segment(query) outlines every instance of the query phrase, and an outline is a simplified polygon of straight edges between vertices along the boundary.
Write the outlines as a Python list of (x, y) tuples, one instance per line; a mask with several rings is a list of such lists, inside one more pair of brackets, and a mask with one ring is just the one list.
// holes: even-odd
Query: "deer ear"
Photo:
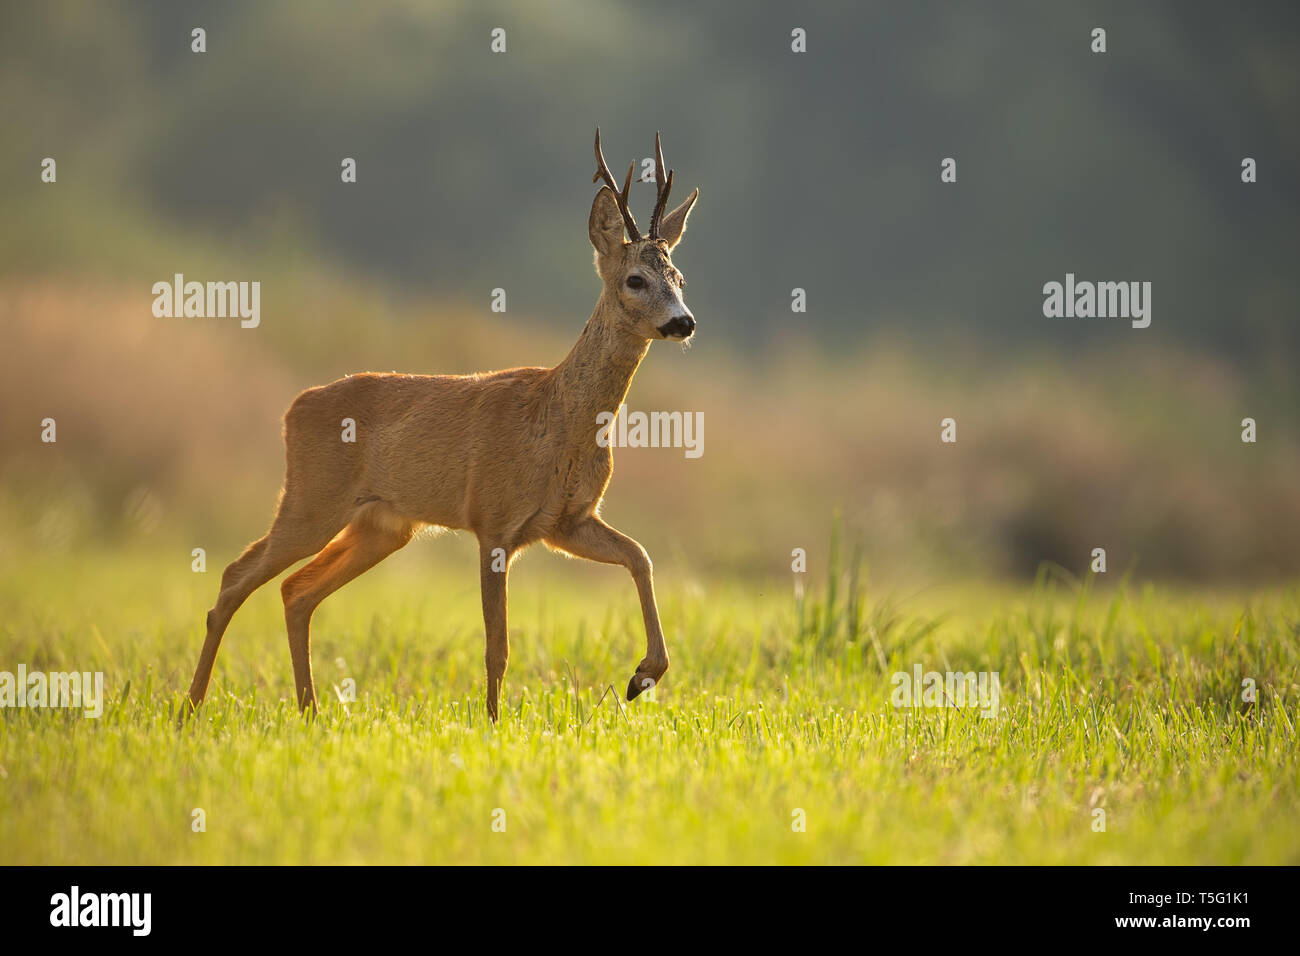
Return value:
[(658, 236), (666, 241), (670, 250), (679, 242), (685, 231), (687, 219), (698, 197), (699, 191), (697, 187), (684, 202), (667, 215), (659, 225)]
[(608, 256), (621, 248), (624, 243), (624, 223), (616, 201), (614, 192), (607, 186), (603, 186), (595, 196), (589, 218), (589, 234), (590, 240), (597, 253), (602, 256)]

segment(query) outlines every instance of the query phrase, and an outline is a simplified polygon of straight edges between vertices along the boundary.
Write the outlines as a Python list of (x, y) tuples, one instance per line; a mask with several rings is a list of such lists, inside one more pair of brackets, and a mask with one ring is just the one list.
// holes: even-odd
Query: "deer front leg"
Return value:
[(614, 529), (593, 515), (575, 525), (558, 532), (547, 539), (551, 545), (576, 556), (597, 562), (622, 565), (631, 573), (638, 591), (647, 635), (647, 651), (628, 684), (626, 696), (629, 701), (656, 684), (669, 667), (669, 657), (661, 626), (654, 592), (652, 563), (644, 548), (636, 541)]
[(490, 541), (482, 540), (480, 546), (481, 591), (486, 640), (487, 710), (492, 721), (497, 722), (499, 694), (508, 660), (507, 605), (507, 578), (510, 555), (510, 550)]

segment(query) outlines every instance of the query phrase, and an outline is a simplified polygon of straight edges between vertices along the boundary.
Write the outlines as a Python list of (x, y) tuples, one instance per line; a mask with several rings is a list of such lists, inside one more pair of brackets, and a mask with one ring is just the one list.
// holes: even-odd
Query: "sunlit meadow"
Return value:
[[(1300, 798), (1296, 714), (1300, 606), (1295, 592), (1187, 594), (1120, 581), (1105, 589), (1046, 567), (1033, 586), (876, 593), (864, 568), (835, 566), (799, 600), (791, 584), (706, 586), (664, 570), (658, 584), (674, 665), (653, 699), (617, 700), (645, 641), (633, 589), (622, 570), (584, 566), (535, 549), (512, 570), (512, 649), (505, 714), (495, 728), (484, 715), (481, 626), (472, 549), (445, 540), (417, 544), (335, 597), (317, 612), (313, 651), (323, 713), (310, 725), (297, 715), (278, 595), (268, 586), (235, 617), (201, 714), (178, 731), (175, 720), (217, 576), (191, 573), (186, 555), (100, 551), (10, 563), (0, 578), (0, 645), (31, 670), (104, 670), (105, 714), (96, 721), (68, 711), (0, 710), (0, 863), (1144, 863), (1300, 863)], [(993, 719), (966, 708), (893, 708), (890, 675), (919, 663), (932, 670), (997, 671), (1002, 705)], [(1257, 701), (1243, 701), (1243, 678), (1255, 681)]]

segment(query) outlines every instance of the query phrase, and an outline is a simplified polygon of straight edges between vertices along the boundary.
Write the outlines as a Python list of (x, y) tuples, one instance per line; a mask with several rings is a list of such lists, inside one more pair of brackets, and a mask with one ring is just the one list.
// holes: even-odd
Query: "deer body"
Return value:
[[(316, 503), (327, 498), (352, 507), (349, 522), (369, 509), (392, 519), (470, 531), (510, 550), (548, 537), (567, 522), (593, 514), (612, 475), (612, 449), (596, 445), (597, 413), (620, 406), (649, 343), (630, 341), (614, 356), (599, 305), (573, 352), (556, 368), (524, 368), (467, 376), (436, 376), (364, 373), (303, 392), (285, 415), (287, 458), (286, 498), (301, 490)], [(348, 417), (356, 422), (355, 443), (340, 442), (341, 422)]]
[[(282, 591), (299, 707), (316, 707), (310, 660), (310, 616), (325, 597), (409, 542), (420, 526), (469, 530), (478, 537), (486, 640), (487, 708), (494, 721), (508, 655), (506, 584), (509, 563), (522, 548), (538, 541), (581, 558), (626, 566), (636, 582), (646, 627), (647, 650), (627, 688), (629, 701), (661, 678), (669, 663), (654, 596), (651, 561), (638, 543), (604, 524), (597, 512), (613, 469), (611, 448), (597, 445), (598, 414), (618, 409), (654, 338), (688, 339), (696, 324), (680, 298), (681, 278), (667, 256), (680, 237), (698, 191), (660, 221), (672, 176), (663, 177), (661, 153), (656, 140), (658, 199), (649, 238), (642, 240), (625, 205), (630, 178), (619, 195), (605, 167), (597, 133), (598, 172), (609, 184), (596, 195), (588, 225), (604, 290), (576, 344), (560, 365), (460, 376), (361, 373), (301, 393), (285, 414), (286, 476), (276, 517), (268, 534), (252, 544), (224, 571), (218, 600), (207, 616), (207, 635), (189, 694), (191, 709), (203, 700), (223, 634), (236, 610), (253, 591), (305, 557), (317, 556), (283, 582)], [(343, 441), (343, 420), (355, 422), (355, 441)]]

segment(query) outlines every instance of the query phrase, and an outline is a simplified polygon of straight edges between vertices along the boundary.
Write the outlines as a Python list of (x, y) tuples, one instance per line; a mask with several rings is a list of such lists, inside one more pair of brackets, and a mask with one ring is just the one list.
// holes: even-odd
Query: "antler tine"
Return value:
[(641, 236), (627, 203), (634, 163), (629, 169), (628, 175), (621, 193), (607, 165), (601, 148), (599, 127), (597, 127), (595, 139), (595, 153), (598, 167), (593, 179), (593, 183), (602, 179), (615, 195), (616, 203), (623, 218), (627, 232), (632, 241), (640, 240)]
[(658, 231), (661, 219), (671, 190), (673, 175), (673, 171), (668, 171), (666, 176), (659, 132), (657, 130), (655, 148), (655, 180), (657, 188), (657, 197), (650, 223), (649, 238), (658, 238)]
[(629, 167), (621, 193), (619, 198), (624, 208), (629, 210), (628, 203), (631, 183), (635, 166), (635, 160), (629, 166)]
[(674, 171), (669, 170), (666, 178), (663, 182), (663, 187), (658, 196), (651, 220), (654, 228), (651, 238), (659, 238), (659, 229), (673, 183)]

